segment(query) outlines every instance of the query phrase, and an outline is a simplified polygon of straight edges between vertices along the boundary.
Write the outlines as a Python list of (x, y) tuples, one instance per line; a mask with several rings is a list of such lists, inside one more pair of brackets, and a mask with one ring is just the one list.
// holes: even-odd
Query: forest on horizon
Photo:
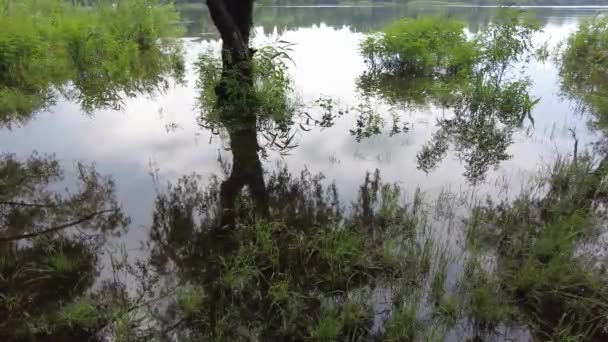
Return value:
[[(288, 5), (309, 5), (313, 4), (324, 5), (370, 4), (394, 4), (417, 3), (434, 3), (457, 4), (490, 5), (519, 6), (531, 5), (550, 6), (573, 6), (608, 5), (608, 0), (258, 0), (257, 2), (261, 4)], [(200, 0), (174, 0), (175, 4), (204, 2)]]

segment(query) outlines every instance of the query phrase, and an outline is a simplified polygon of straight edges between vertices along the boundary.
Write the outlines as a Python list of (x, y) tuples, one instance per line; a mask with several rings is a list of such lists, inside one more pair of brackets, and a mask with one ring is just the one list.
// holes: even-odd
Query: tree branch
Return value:
[(0, 201), (0, 205), (14, 206), (19, 207), (24, 207), (45, 208), (53, 208), (58, 206), (54, 204), (43, 204), (31, 203), (12, 201)]
[(23, 239), (36, 237), (50, 233), (55, 232), (75, 226), (79, 224), (87, 221), (99, 215), (111, 212), (115, 212), (117, 209), (107, 209), (109, 210), (98, 211), (82, 217), (80, 219), (67, 223), (57, 226), (34, 232), (20, 235), (14, 235), (10, 236), (0, 237), (0, 242), (10, 241), (14, 241)]

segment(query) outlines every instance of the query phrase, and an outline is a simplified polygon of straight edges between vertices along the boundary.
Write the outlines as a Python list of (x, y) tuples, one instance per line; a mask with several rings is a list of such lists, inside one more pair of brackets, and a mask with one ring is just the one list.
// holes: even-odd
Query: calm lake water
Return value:
[[(136, 249), (147, 239), (156, 193), (167, 183), (187, 174), (198, 173), (205, 177), (222, 173), (218, 155), (229, 162), (228, 137), (214, 135), (198, 125), (196, 74), (193, 64), (200, 54), (220, 46), (205, 10), (201, 7), (182, 9), (187, 29), (183, 42), (187, 64), (186, 85), (171, 88), (166, 94), (153, 98), (138, 98), (126, 100), (123, 111), (102, 110), (89, 115), (82, 112), (77, 104), (61, 101), (23, 126), (0, 131), (0, 142), (6, 151), (25, 158), (34, 151), (56, 155), (66, 170), (66, 182), (70, 183), (76, 161), (95, 162), (99, 173), (110, 175), (115, 179), (118, 198), (132, 221), (130, 232), (120, 239), (131, 249)], [(560, 80), (556, 66), (550, 60), (546, 62), (530, 61), (525, 72), (533, 82), (532, 95), (542, 99), (533, 111), (534, 124), (528, 123), (514, 135), (508, 151), (512, 158), (489, 170), (485, 182), (473, 186), (463, 175), (465, 168), (457, 153), (451, 151), (434, 171), (426, 173), (418, 169), (416, 155), (436, 130), (436, 119), (450, 115), (449, 111), (430, 105), (407, 109), (389, 105), (380, 97), (371, 98), (371, 107), (385, 118), (387, 132), (359, 141), (348, 131), (356, 126), (356, 115), (345, 115), (338, 119), (332, 128), (297, 132), (295, 140), (299, 146), (285, 156), (271, 150), (262, 162), (266, 171), (276, 168), (278, 162), (285, 163), (294, 174), (306, 168), (313, 173), (323, 173), (329, 182), (333, 180), (346, 203), (355, 197), (366, 172), (379, 169), (384, 180), (397, 183), (412, 191), (417, 187), (432, 197), (444, 189), (473, 189), (479, 193), (499, 197), (516, 195), (541, 165), (552, 160), (558, 155), (572, 153), (573, 139), (569, 129), (574, 129), (580, 141), (579, 151), (598, 138), (587, 124), (587, 118), (576, 113), (574, 104), (560, 97)], [(293, 43), (291, 71), (297, 94), (306, 105), (323, 96), (333, 97), (341, 107), (355, 106), (361, 102), (361, 92), (357, 87), (357, 80), (368, 68), (358, 52), (358, 44), (365, 35), (401, 17), (428, 14), (444, 14), (462, 20), (471, 34), (483, 29), (495, 14), (496, 8), (475, 8), (345, 7), (299, 8), (263, 7), (257, 9), (255, 20), (256, 43), (261, 44), (279, 39)], [(602, 9), (576, 8), (531, 9), (539, 19), (543, 31), (535, 37), (537, 43), (547, 42), (554, 46), (574, 30), (582, 19), (601, 13)], [(396, 112), (408, 124), (409, 132), (388, 136), (391, 114)], [(150, 173), (158, 175), (156, 183)]]

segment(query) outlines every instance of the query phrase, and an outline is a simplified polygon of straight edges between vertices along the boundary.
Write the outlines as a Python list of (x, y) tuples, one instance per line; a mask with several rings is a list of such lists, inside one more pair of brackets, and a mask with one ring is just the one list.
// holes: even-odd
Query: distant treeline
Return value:
[[(608, 0), (256, 0), (261, 4), (290, 5), (329, 5), (352, 4), (402, 4), (414, 2), (423, 3), (427, 2), (430, 3), (463, 3), (479, 5), (546, 5), (562, 6), (591, 5), (608, 5)], [(205, 0), (174, 0), (175, 4), (184, 3), (203, 3)]]
[(446, 2), (461, 2), (474, 4), (481, 5), (506, 5), (504, 6), (513, 5), (533, 5), (556, 6), (572, 6), (595, 5), (608, 5), (608, 0), (467, 0), (463, 1), (449, 0)]

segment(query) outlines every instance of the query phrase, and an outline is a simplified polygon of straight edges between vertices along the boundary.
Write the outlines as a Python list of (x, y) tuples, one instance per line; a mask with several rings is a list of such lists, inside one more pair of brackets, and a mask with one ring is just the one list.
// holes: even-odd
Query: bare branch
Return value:
[(54, 204), (45, 204), (31, 203), (12, 201), (0, 201), (0, 205), (14, 206), (17, 207), (23, 207), (44, 208), (54, 208), (58, 206)]
[(117, 209), (107, 209), (109, 210), (98, 211), (82, 217), (80, 219), (67, 223), (57, 226), (34, 232), (26, 234), (0, 237), (0, 241), (14, 241), (23, 239), (36, 237), (69, 228), (77, 225), (92, 219), (100, 215), (111, 212), (115, 212)]

